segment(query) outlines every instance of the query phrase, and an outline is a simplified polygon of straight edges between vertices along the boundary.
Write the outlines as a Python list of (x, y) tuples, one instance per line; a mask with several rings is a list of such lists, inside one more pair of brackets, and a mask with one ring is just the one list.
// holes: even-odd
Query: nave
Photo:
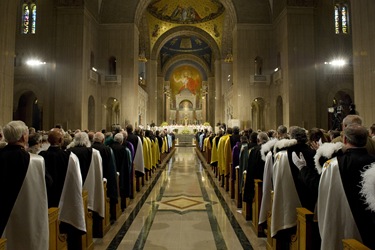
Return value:
[(257, 238), (252, 229), (250, 221), (246, 221), (224, 189), (219, 187), (216, 179), (212, 177), (211, 171), (207, 171), (199, 160), (194, 147), (176, 147), (175, 152), (166, 165), (158, 170), (126, 209), (122, 215), (111, 228), (104, 238), (94, 240), (94, 250), (109, 249), (160, 249), (183, 250), (192, 249), (197, 250), (202, 249), (266, 249), (265, 238)]

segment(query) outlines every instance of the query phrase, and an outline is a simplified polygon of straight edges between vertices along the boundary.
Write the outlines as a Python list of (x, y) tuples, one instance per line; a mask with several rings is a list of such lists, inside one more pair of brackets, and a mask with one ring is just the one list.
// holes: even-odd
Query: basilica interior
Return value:
[(1, 51), (0, 64), (0, 126), (15, 119), (24, 121), (38, 130), (47, 130), (58, 123), (67, 129), (109, 130), (114, 125), (124, 126), (130, 123), (136, 126), (168, 124), (237, 124), (241, 127), (265, 130), (275, 128), (281, 124), (288, 126), (296, 125), (308, 128), (317, 127), (331, 130), (336, 114), (336, 107), (341, 106), (342, 114), (348, 113), (350, 104), (355, 104), (357, 112), (364, 118), (365, 125), (370, 126), (375, 120), (374, 107), (374, 46), (375, 2), (371, 0), (354, 1), (344, 0), (204, 0), (197, 1), (179, 0), (145, 0), (133, 1), (111, 0), (2, 0), (0, 4), (0, 47)]

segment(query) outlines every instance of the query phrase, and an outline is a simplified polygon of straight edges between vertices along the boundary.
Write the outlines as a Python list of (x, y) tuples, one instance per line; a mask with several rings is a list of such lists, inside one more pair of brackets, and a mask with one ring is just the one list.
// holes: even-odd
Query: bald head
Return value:
[(96, 132), (93, 137), (93, 141), (96, 142), (103, 143), (105, 138), (104, 134), (101, 132)]
[(48, 141), (50, 144), (51, 145), (56, 146), (60, 146), (62, 144), (63, 138), (63, 134), (61, 130), (62, 129), (57, 128), (53, 128), (53, 129), (49, 131), (48, 137)]

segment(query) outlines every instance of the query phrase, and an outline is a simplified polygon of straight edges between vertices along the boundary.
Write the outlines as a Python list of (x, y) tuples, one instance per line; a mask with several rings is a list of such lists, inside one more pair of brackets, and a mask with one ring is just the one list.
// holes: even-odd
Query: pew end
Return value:
[(262, 225), (259, 225), (259, 216), (261, 203), (262, 197), (262, 190), (263, 184), (262, 180), (258, 179), (255, 179), (254, 182), (254, 188), (255, 190), (254, 197), (252, 205), (252, 223), (254, 228), (255, 234), (259, 237), (265, 237), (264, 229), (263, 229)]
[(240, 183), (241, 183), (239, 179), (239, 169), (238, 165), (235, 169), (235, 176), (236, 174), (235, 185), (235, 201), (237, 208), (242, 208), (242, 203), (241, 190)]
[[(243, 197), (242, 200), (242, 213), (246, 221), (251, 220), (252, 215), (251, 211), (252, 205), (251, 203), (245, 202), (243, 201)], [(243, 174), (244, 182), (245, 183), (246, 181), (246, 173)], [(242, 192), (242, 196), (243, 194), (245, 192)]]
[(96, 238), (102, 238), (109, 230), (111, 225), (110, 222), (110, 200), (107, 196), (107, 182), (103, 181), (104, 198), (105, 204), (105, 210), (104, 219), (99, 216), (93, 216), (93, 237)]
[(291, 249), (301, 250), (304, 249), (309, 250), (316, 249), (320, 247), (320, 239), (318, 227), (318, 224), (316, 220), (314, 220), (314, 213), (305, 208), (301, 207), (296, 209), (297, 215), (297, 229), (296, 234), (292, 236), (291, 241)]
[[(65, 234), (60, 234), (58, 216), (59, 212), (59, 208), (53, 207), (48, 209), (49, 225), (49, 249), (52, 250), (63, 250), (67, 249), (67, 235)], [(1, 246), (0, 249), (2, 249)]]
[(370, 248), (369, 248), (362, 243), (355, 239), (343, 239), (342, 242), (343, 242), (343, 246), (344, 250), (370, 250)]
[(93, 224), (92, 211), (91, 213), (88, 209), (88, 191), (84, 189), (82, 193), (83, 201), (85, 215), (86, 229), (86, 234), (82, 235), (82, 249), (92, 250), (94, 248), (93, 239), (93, 234), (92, 230), (93, 228)]
[(6, 250), (6, 239), (4, 238), (0, 238), (0, 250)]

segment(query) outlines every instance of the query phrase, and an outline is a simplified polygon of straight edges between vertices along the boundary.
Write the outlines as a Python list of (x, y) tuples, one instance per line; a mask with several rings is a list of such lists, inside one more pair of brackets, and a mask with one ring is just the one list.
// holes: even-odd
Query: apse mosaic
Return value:
[(219, 47), (221, 47), (221, 43), (223, 28), (223, 24), (225, 16), (225, 9), (221, 3), (217, 0), (201, 0), (197, 1), (185, 0), (153, 0), (149, 5), (147, 9), (147, 18), (149, 25), (149, 33), (151, 48), (155, 45), (156, 41), (166, 32), (174, 28), (187, 25), (196, 27), (203, 30), (213, 38)]
[(161, 20), (174, 23), (183, 24), (192, 24), (206, 22), (216, 18), (221, 15), (224, 11), (224, 6), (217, 0), (202, 0), (198, 1), (184, 0), (173, 1), (169, 0), (153, 0), (149, 5), (147, 9), (153, 16)]
[(202, 85), (202, 78), (199, 71), (195, 68), (191, 66), (180, 66), (175, 69), (172, 73), (170, 77), (170, 82), (171, 92), (172, 96), (174, 96), (181, 93), (181, 91), (186, 90), (195, 95), (200, 96), (200, 92)]

